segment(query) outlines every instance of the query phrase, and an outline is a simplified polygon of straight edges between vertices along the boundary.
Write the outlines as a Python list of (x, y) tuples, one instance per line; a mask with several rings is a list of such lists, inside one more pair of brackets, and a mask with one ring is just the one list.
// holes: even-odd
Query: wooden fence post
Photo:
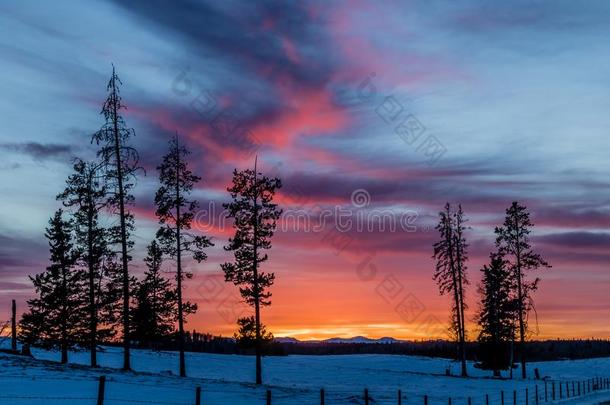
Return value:
[(552, 400), (554, 401), (556, 397), (555, 392), (555, 383), (553, 380), (552, 385)]
[(575, 383), (576, 382), (572, 381), (572, 396), (575, 396)]
[(548, 402), (548, 385), (546, 380), (545, 383), (545, 402)]
[(504, 405), (504, 393), (505, 392), (501, 391), (501, 405)]
[(321, 388), (320, 391), (320, 403), (321, 405), (325, 405), (325, 393), (324, 388)]
[(448, 399), (448, 405), (452, 405), (452, 399), (450, 396)]
[(17, 350), (17, 345), (16, 324), (16, 302), (13, 298), (12, 303), (12, 315), (11, 322), (12, 332), (11, 347), (14, 352), (18, 351)]
[(489, 394), (486, 394), (485, 399), (486, 397), (486, 405), (489, 405)]
[(364, 390), (364, 401), (365, 405), (369, 405), (369, 397), (368, 390), (366, 387)]
[(201, 388), (200, 386), (196, 386), (195, 404), (196, 405), (200, 405), (201, 403)]
[(424, 405), (428, 405), (428, 396), (426, 395), (424, 395)]
[(271, 400), (272, 398), (271, 391), (272, 390), (268, 389), (266, 391), (266, 403), (267, 405), (271, 405)]
[(402, 393), (400, 389), (399, 389), (397, 394), (398, 400), (398, 405), (402, 405)]
[(106, 376), (102, 374), (99, 378), (98, 388), (97, 405), (103, 405), (104, 401), (105, 389)]
[(468, 405), (472, 405), (472, 402), (471, 397), (468, 397)]

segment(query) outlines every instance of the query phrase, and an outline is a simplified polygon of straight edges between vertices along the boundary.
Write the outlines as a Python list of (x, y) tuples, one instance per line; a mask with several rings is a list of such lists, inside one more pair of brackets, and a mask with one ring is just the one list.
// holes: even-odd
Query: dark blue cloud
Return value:
[(72, 145), (65, 144), (51, 143), (23, 142), (25, 143), (6, 143), (0, 144), (0, 149), (8, 152), (19, 153), (29, 156), (36, 160), (45, 160), (50, 159), (64, 161), (70, 161), (76, 154), (77, 148)]

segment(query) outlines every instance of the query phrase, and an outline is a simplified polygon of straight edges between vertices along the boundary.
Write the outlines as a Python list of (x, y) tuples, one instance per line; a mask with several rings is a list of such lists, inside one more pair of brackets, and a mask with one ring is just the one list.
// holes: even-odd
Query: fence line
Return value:
[[(570, 399), (583, 397), (591, 394), (610, 390), (610, 378), (595, 377), (583, 380), (547, 380), (519, 390), (506, 391), (502, 390), (494, 396), (488, 393), (477, 396), (460, 397), (462, 402), (471, 405), (511, 405), (537, 405)], [(186, 392), (192, 392), (191, 390), (154, 385), (122, 382), (111, 380), (107, 380), (105, 374), (98, 377), (97, 396), (93, 397), (83, 396), (0, 395), (0, 399), (55, 401), (90, 401), (97, 400), (97, 405), (103, 405), (111, 402), (132, 403), (136, 404), (143, 403), (163, 405), (185, 405), (188, 403), (154, 400), (143, 400), (106, 396), (106, 389), (109, 384), (120, 384), (150, 386), (160, 389), (170, 388)], [(439, 398), (428, 394), (416, 395), (404, 395), (402, 390), (398, 389), (396, 399), (398, 405), (405, 403), (429, 405), (431, 398)], [(237, 393), (241, 391), (205, 389), (198, 385), (194, 387), (193, 397), (195, 405), (209, 405), (205, 398), (205, 392)], [(271, 388), (267, 387), (260, 399), (260, 404), (272, 405), (273, 399), (280, 400), (294, 398), (294, 395), (285, 393), (273, 394)], [(374, 393), (365, 388), (360, 394), (351, 395), (346, 399), (366, 405), (377, 403)], [(323, 387), (320, 391), (319, 404), (324, 405), (327, 393)], [(456, 404), (458, 398), (448, 397), (445, 402), (450, 405)], [(34, 381), (55, 381), (55, 379), (35, 378)], [(81, 379), (73, 381), (96, 381), (89, 379)], [(336, 390), (331, 392), (337, 394)]]

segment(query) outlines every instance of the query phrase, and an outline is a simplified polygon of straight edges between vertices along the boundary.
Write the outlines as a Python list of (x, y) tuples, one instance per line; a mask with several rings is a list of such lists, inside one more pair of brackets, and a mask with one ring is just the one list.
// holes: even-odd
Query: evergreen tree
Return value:
[(138, 341), (141, 347), (153, 347), (172, 334), (174, 330), (174, 324), (177, 319), (177, 302), (176, 291), (170, 280), (164, 277), (162, 273), (163, 253), (156, 241), (152, 241), (148, 248), (148, 253), (144, 260), (147, 267), (143, 280), (138, 285), (136, 296), (136, 304), (133, 314), (132, 323), (134, 340)]
[(528, 328), (527, 316), (532, 306), (531, 294), (537, 289), (539, 281), (538, 277), (532, 281), (526, 279), (525, 272), (535, 270), (541, 267), (551, 267), (541, 256), (533, 251), (529, 238), (533, 225), (526, 207), (515, 201), (506, 211), (506, 216), (503, 226), (495, 228), (496, 238), (496, 244), (498, 251), (505, 259), (510, 270), (516, 292), (517, 318), (519, 329), (519, 350), (522, 374), (522, 378), (526, 379), (525, 341)]
[(465, 345), (465, 318), (464, 313), (466, 306), (464, 299), (464, 287), (468, 282), (466, 274), (467, 246), (464, 236), (465, 227), (464, 223), (463, 212), (460, 205), (457, 212), (452, 212), (450, 204), (446, 203), (444, 211), (439, 212), (439, 222), (436, 227), (440, 235), (440, 240), (434, 244), (434, 252), (433, 257), (436, 261), (434, 280), (438, 283), (440, 295), (449, 294), (453, 295), (451, 331), (458, 343), (459, 355), (461, 362), (461, 376), (467, 376)]
[(126, 206), (132, 203), (134, 199), (131, 190), (134, 186), (135, 176), (138, 169), (138, 155), (136, 150), (128, 144), (130, 139), (136, 134), (133, 129), (127, 127), (120, 111), (127, 107), (123, 105), (119, 87), (122, 83), (117, 75), (113, 66), (112, 74), (107, 87), (109, 94), (100, 113), (104, 116), (105, 122), (101, 129), (93, 135), (92, 141), (101, 146), (98, 152), (105, 174), (105, 180), (109, 193), (108, 204), (112, 211), (119, 216), (119, 226), (114, 239), (121, 247), (122, 294), (123, 304), (123, 338), (124, 354), (123, 369), (130, 370), (129, 340), (130, 280), (128, 264), (131, 259), (129, 252), (133, 245), (129, 234), (134, 230), (133, 217)]
[(268, 255), (261, 252), (271, 248), (271, 239), (276, 227), (276, 223), (282, 212), (273, 201), (276, 190), (281, 188), (281, 180), (277, 178), (269, 178), (257, 172), (256, 162), (253, 170), (234, 171), (233, 176), (232, 186), (227, 189), (231, 195), (233, 201), (222, 206), (229, 211), (227, 216), (234, 219), (235, 234), (224, 249), (234, 252), (235, 261), (231, 263), (225, 263), (221, 265), (225, 275), (225, 280), (232, 282), (239, 287), (240, 292), (246, 303), (254, 307), (256, 343), (256, 384), (262, 384), (262, 364), (261, 360), (262, 340), (261, 330), (260, 307), (270, 305), (271, 293), (267, 290), (274, 282), (274, 274), (260, 271), (259, 266), (268, 259)]
[(61, 352), (61, 363), (68, 363), (68, 350), (78, 344), (83, 342), (83, 338), (86, 334), (86, 326), (82, 321), (87, 302), (81, 297), (84, 286), (84, 273), (75, 267), (77, 255), (74, 249), (72, 237), (73, 225), (70, 221), (63, 219), (63, 212), (60, 208), (50, 220), (45, 235), (49, 242), (51, 263), (45, 271), (34, 276), (30, 276), (38, 296), (28, 301), (29, 310), (22, 318), (20, 332), (22, 339), (26, 342), (49, 348), (59, 348)]
[(481, 368), (493, 370), (495, 376), (500, 376), (500, 370), (512, 367), (509, 357), (509, 346), (514, 337), (514, 329), (515, 301), (513, 295), (513, 288), (511, 275), (506, 262), (500, 254), (495, 253), (490, 255), (490, 263), (482, 268), (482, 280), (479, 286), (479, 292), (481, 296), (479, 311), (477, 318), (480, 328), (478, 339), (481, 350)]
[[(124, 274), (119, 255), (112, 250), (105, 258), (102, 268), (102, 278), (100, 286), (100, 293), (98, 296), (98, 317), (104, 327), (112, 330), (112, 336), (108, 336), (108, 338), (114, 337), (124, 324), (123, 285), (123, 276)], [(129, 291), (137, 291), (138, 285), (137, 280), (134, 276), (130, 275), (128, 281)], [(130, 294), (130, 307), (135, 304), (135, 298), (134, 294)], [(133, 315), (130, 310), (129, 314), (130, 318), (130, 328)]]
[(185, 253), (190, 254), (198, 263), (207, 259), (204, 249), (213, 245), (207, 236), (188, 234), (198, 205), (197, 201), (187, 199), (194, 186), (201, 179), (190, 171), (187, 160), (190, 153), (184, 146), (180, 145), (177, 136), (169, 142), (169, 150), (158, 169), (161, 184), (155, 196), (156, 213), (162, 226), (157, 233), (157, 237), (164, 252), (176, 260), (176, 285), (179, 357), (179, 369), (181, 378), (186, 376), (186, 370), (184, 348), (184, 338), (185, 306), (194, 312), (196, 304), (183, 303), (182, 292), (182, 284), (185, 277), (191, 278), (192, 274), (184, 272), (182, 268), (182, 260)]
[(99, 304), (104, 301), (100, 297), (103, 293), (102, 289), (104, 260), (110, 254), (108, 246), (108, 232), (100, 224), (100, 212), (106, 205), (107, 193), (99, 164), (91, 163), (77, 160), (74, 165), (74, 172), (67, 180), (66, 190), (56, 197), (62, 201), (64, 206), (74, 208), (73, 218), (76, 236), (75, 243), (79, 256), (79, 263), (86, 268), (88, 283), (87, 287), (88, 305), (88, 311), (86, 317), (89, 327), (90, 363), (92, 367), (97, 367), (97, 347), (98, 341), (104, 341), (113, 335), (113, 329), (108, 327), (99, 328)]
[[(254, 315), (237, 319), (238, 330), (234, 335), (237, 344), (243, 349), (250, 350), (256, 347), (256, 323)], [(267, 332), (265, 325), (261, 324), (260, 327), (260, 334), (263, 348), (268, 347), (273, 342), (274, 338), (273, 334), (271, 332)]]

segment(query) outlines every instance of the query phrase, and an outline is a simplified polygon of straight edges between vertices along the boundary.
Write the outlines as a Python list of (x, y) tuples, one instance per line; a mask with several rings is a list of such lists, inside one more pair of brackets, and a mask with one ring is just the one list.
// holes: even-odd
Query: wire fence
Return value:
[[(197, 385), (194, 381), (184, 384), (184, 380), (177, 380), (182, 386), (175, 386), (135, 381), (123, 381), (102, 375), (97, 378), (70, 378), (36, 377), (12, 374), (0, 376), (0, 382), (7, 385), (0, 392), (0, 403), (18, 404), (23, 403), (66, 403), (108, 405), (119, 404), (186, 405), (256, 404), (277, 405), (353, 404), (376, 405), (380, 404), (417, 405), (457, 404), (472, 405), (536, 405), (582, 399), (592, 394), (610, 390), (610, 379), (598, 377), (576, 381), (559, 381), (555, 380), (539, 381), (525, 388), (488, 393), (481, 393), (475, 396), (447, 397), (433, 387), (428, 388), (429, 392), (418, 395), (397, 390), (380, 389), (376, 390), (363, 389), (360, 393), (342, 389), (318, 389), (287, 387), (265, 387), (228, 382), (205, 385)], [(11, 380), (20, 382), (11, 384)]]

